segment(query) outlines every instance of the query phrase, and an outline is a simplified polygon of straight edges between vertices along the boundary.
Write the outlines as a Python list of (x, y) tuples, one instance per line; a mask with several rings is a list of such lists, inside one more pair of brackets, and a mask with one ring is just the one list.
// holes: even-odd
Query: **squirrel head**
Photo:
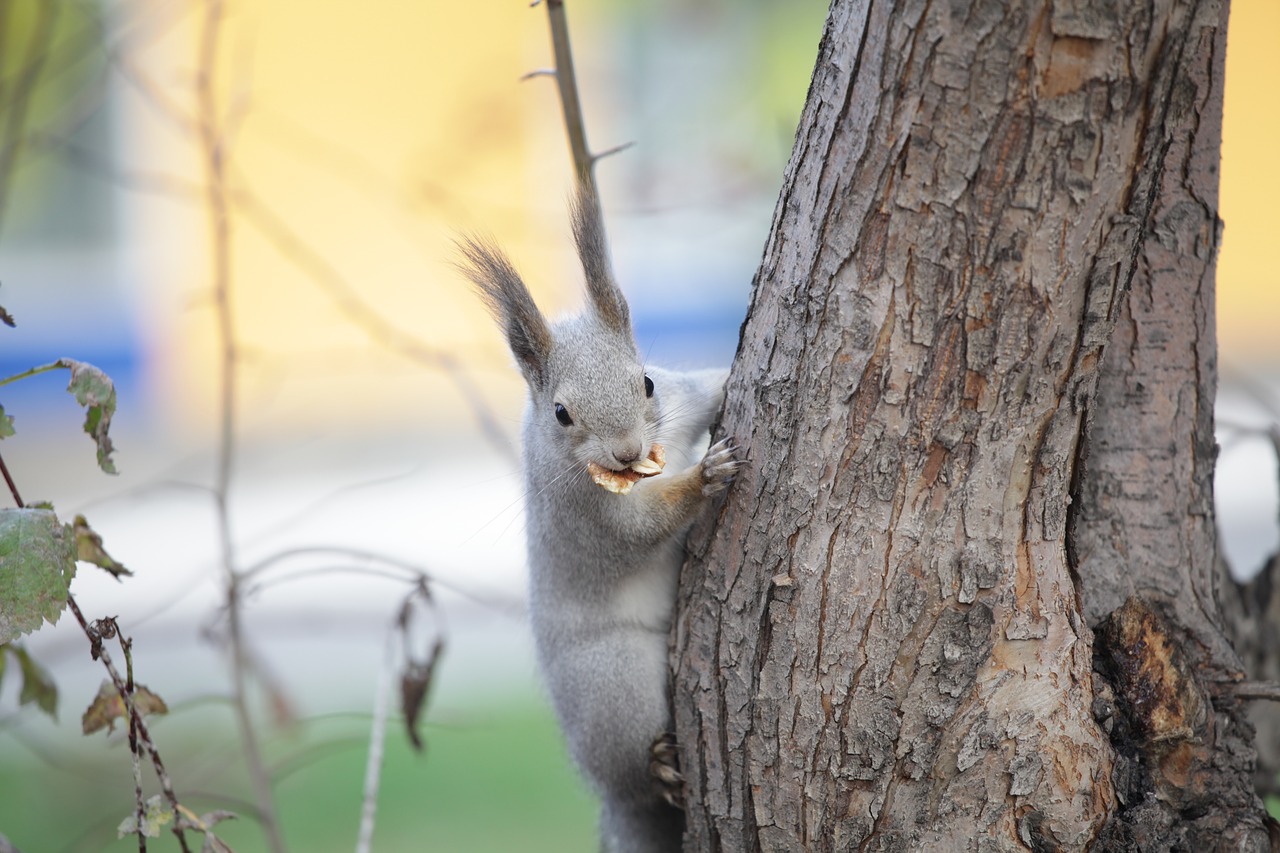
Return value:
[(460, 269), (473, 283), (503, 331), (531, 394), (533, 426), (544, 450), (554, 448), (556, 457), (574, 464), (593, 462), (613, 470), (622, 470), (649, 453), (658, 415), (653, 382), (645, 373), (634, 341), (628, 305), (612, 275), (601, 215), (594, 193), (580, 185), (572, 207), (573, 233), (587, 283), (588, 305), (584, 314), (551, 324), (540, 312), (522, 279), (503, 251), (490, 242), (470, 237), (458, 243), (463, 259)]

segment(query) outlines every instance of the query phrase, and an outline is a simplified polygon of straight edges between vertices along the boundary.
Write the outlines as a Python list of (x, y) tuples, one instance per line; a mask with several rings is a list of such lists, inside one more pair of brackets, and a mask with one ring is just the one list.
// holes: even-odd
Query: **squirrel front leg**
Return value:
[(627, 497), (631, 502), (626, 511), (618, 514), (618, 527), (625, 539), (638, 546), (649, 545), (668, 539), (694, 520), (709, 498), (725, 490), (732, 481), (741, 464), (737, 456), (737, 448), (731, 439), (726, 438), (711, 446), (700, 462), (670, 477), (662, 476), (639, 481)]

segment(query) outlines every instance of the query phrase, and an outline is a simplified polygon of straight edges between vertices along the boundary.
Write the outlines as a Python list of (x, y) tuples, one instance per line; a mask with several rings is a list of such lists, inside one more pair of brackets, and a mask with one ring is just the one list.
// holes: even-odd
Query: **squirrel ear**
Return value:
[(538, 389), (544, 389), (547, 378), (547, 364), (552, 344), (552, 338), (547, 322), (535, 304), (529, 291), (505, 253), (490, 241), (469, 237), (457, 241), (457, 246), (464, 259), (457, 267), (475, 286), (480, 296), (504, 331), (511, 351), (528, 383)]
[(629, 339), (632, 334), (628, 305), (612, 274), (602, 215), (596, 191), (584, 181), (578, 181), (576, 194), (571, 204), (572, 227), (578, 252), (584, 272), (590, 301), (597, 315), (607, 327)]

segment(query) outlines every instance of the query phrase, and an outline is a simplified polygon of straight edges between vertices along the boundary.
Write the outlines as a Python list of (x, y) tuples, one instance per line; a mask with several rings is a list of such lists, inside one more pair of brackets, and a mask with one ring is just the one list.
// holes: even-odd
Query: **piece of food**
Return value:
[(635, 483), (644, 478), (654, 476), (661, 472), (665, 466), (665, 451), (662, 445), (654, 443), (651, 447), (650, 453), (647, 457), (636, 462), (626, 469), (615, 471), (601, 466), (594, 462), (588, 463), (587, 470), (594, 482), (611, 493), (627, 495)]

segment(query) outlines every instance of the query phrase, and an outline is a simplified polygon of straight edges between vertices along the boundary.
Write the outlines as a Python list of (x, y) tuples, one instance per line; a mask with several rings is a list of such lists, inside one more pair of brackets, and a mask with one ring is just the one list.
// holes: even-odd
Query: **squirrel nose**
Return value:
[(637, 461), (641, 458), (641, 448), (638, 444), (634, 446), (612, 450), (612, 454), (617, 462), (624, 466), (628, 466)]

